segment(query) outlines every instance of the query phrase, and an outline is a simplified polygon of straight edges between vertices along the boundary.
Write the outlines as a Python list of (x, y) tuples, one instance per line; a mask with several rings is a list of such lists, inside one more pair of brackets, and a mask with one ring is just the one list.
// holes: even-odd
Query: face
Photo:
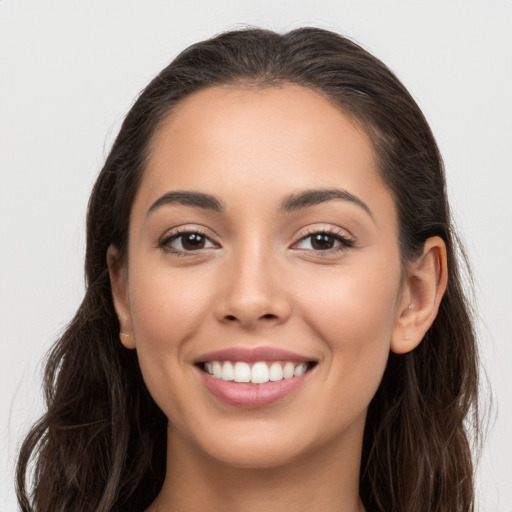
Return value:
[(248, 467), (277, 466), (322, 449), (339, 450), (360, 446), (367, 408), (380, 382), (402, 310), (407, 307), (398, 245), (396, 212), (393, 199), (377, 171), (374, 153), (368, 137), (348, 116), (312, 90), (291, 85), (257, 90), (213, 87), (190, 96), (181, 103), (158, 132), (131, 213), (127, 262), (113, 276), (114, 296), (126, 347), (135, 348), (149, 392), (169, 419), (169, 440), (173, 445), (224, 463)]

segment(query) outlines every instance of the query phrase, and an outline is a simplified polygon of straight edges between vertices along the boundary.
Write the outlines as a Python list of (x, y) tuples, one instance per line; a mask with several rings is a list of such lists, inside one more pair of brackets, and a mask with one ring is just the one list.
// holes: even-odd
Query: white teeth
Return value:
[(222, 368), (222, 372), (221, 376), (222, 380), (226, 381), (230, 381), (234, 380), (234, 370), (233, 366), (231, 362), (228, 361), (223, 364)]
[(304, 362), (299, 363), (287, 362), (280, 362), (276, 361), (269, 363), (263, 361), (252, 364), (240, 361), (233, 363), (229, 361), (219, 362), (220, 361), (204, 362), (204, 370), (209, 374), (216, 378), (226, 381), (234, 381), (240, 383), (264, 384), (270, 381), (274, 382), (299, 376), (305, 373), (308, 369), (308, 364)]
[(294, 374), (294, 376), (299, 376), (306, 372), (307, 368), (307, 364), (306, 363), (302, 363), (298, 365), (295, 367)]
[(213, 376), (220, 379), (222, 375), (222, 366), (218, 361), (214, 361), (213, 364)]
[(269, 369), (266, 363), (262, 362), (258, 362), (253, 365), (251, 372), (251, 382), (257, 384), (265, 383), (269, 381)]
[(234, 368), (234, 378), (235, 382), (243, 383), (247, 383), (251, 381), (251, 369), (248, 363), (242, 362), (236, 362)]
[(278, 381), (283, 379), (283, 370), (281, 364), (278, 362), (273, 362), (270, 367), (269, 372), (269, 380), (272, 381)]
[(294, 374), (295, 365), (291, 362), (287, 362), (284, 367), (283, 370), (283, 378), (286, 379), (292, 378)]

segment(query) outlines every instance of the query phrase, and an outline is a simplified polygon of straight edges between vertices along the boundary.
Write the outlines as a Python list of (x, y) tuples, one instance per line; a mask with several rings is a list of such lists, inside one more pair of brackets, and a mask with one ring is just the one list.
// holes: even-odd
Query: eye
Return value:
[(312, 233), (300, 239), (293, 247), (295, 249), (318, 251), (322, 251), (324, 252), (329, 251), (333, 252), (346, 249), (353, 246), (353, 241), (338, 233), (334, 233), (329, 231), (321, 231)]
[(181, 231), (183, 232), (176, 233), (163, 239), (159, 244), (160, 247), (170, 252), (179, 253), (190, 252), (219, 247), (204, 234), (198, 231)]

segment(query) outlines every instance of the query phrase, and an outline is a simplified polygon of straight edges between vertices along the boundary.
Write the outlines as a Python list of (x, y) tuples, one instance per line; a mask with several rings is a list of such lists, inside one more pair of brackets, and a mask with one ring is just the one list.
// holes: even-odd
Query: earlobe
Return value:
[(391, 351), (400, 354), (409, 352), (418, 346), (437, 316), (441, 300), (446, 290), (448, 276), (446, 246), (443, 240), (439, 237), (431, 237), (425, 242), (423, 251), (419, 258), (408, 265), (404, 285), (404, 289), (391, 341)]
[(126, 266), (120, 261), (120, 257), (118, 249), (111, 245), (107, 251), (107, 263), (109, 271), (113, 302), (119, 320), (120, 328), (119, 338), (122, 344), (127, 348), (131, 349), (135, 348), (135, 342), (133, 332), (128, 296), (128, 282)]

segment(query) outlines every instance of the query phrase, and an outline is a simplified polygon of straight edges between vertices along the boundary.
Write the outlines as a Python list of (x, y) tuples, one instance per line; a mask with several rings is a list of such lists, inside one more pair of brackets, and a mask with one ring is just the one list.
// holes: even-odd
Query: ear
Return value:
[(122, 262), (117, 248), (111, 245), (107, 251), (107, 259), (114, 306), (120, 323), (120, 341), (126, 348), (131, 349), (135, 348), (135, 341), (133, 333), (133, 328), (131, 318), (128, 294), (128, 278), (126, 264)]
[(439, 305), (446, 289), (448, 275), (446, 249), (445, 242), (438, 236), (429, 238), (425, 243), (422, 255), (414, 261), (407, 265), (397, 319), (393, 332), (391, 342), (391, 350), (398, 354), (407, 353), (417, 347), (437, 316)]

